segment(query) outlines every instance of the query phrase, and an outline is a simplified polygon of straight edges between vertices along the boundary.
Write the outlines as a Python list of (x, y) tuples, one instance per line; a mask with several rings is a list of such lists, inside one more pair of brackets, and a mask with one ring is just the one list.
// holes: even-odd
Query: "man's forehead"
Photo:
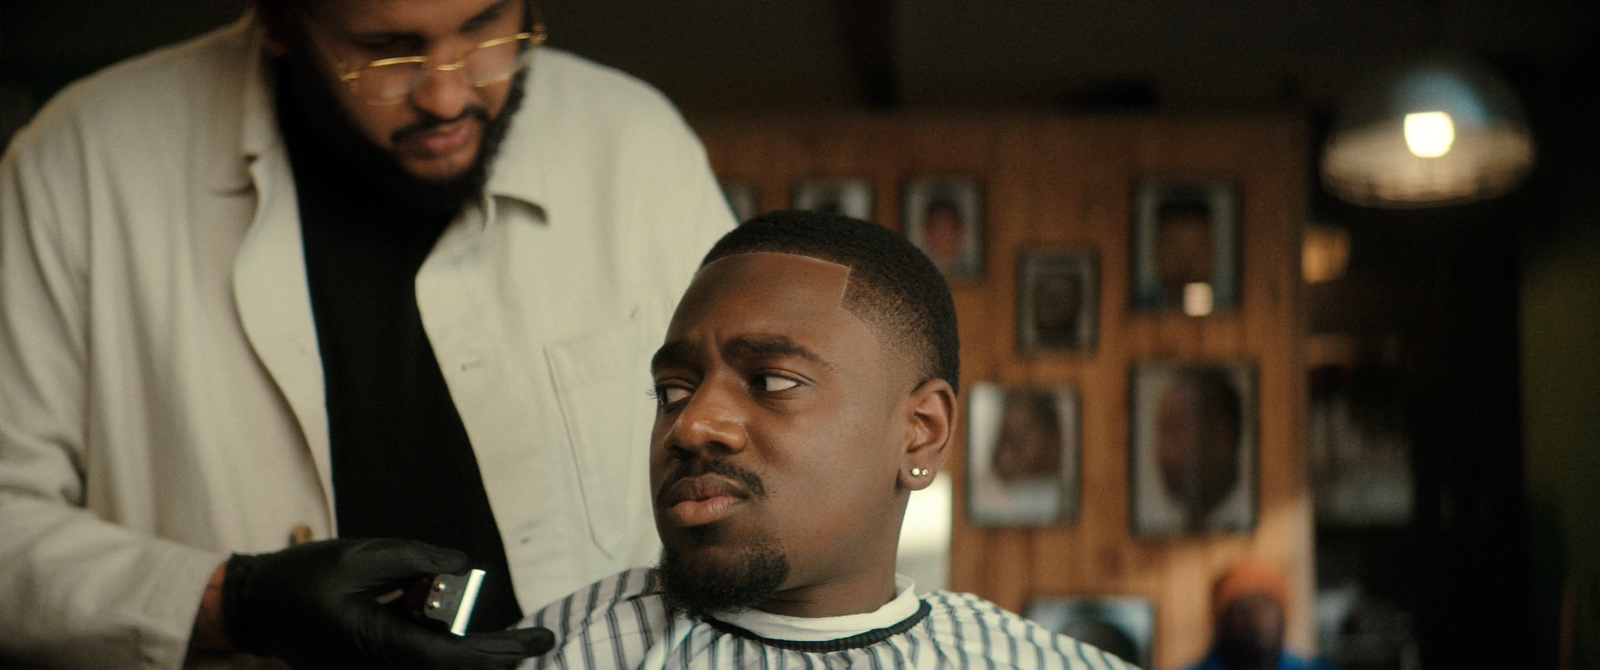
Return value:
[(673, 328), (682, 328), (706, 318), (714, 318), (725, 322), (729, 317), (752, 325), (764, 323), (776, 328), (781, 323), (791, 327), (807, 325), (833, 310), (841, 310), (855, 318), (842, 304), (850, 280), (850, 267), (804, 255), (775, 252), (751, 252), (726, 256), (705, 265), (696, 275), (673, 318)]
[(407, 33), (428, 34), (453, 32), (474, 21), (515, 9), (518, 4), (527, 0), (322, 0), (313, 3), (315, 20), (327, 23), (333, 28), (350, 33)]
[(723, 300), (739, 296), (792, 296), (803, 293), (813, 294), (813, 298), (829, 295), (829, 304), (836, 304), (842, 300), (850, 279), (850, 268), (841, 264), (798, 254), (762, 251), (736, 254), (720, 258), (702, 267), (695, 275), (685, 300), (717, 294)]
[(734, 254), (716, 259), (701, 269), (700, 274), (719, 266), (741, 266), (746, 264), (771, 268), (774, 273), (784, 272), (795, 273), (815, 273), (819, 275), (839, 275), (847, 281), (851, 270), (848, 266), (838, 263), (806, 255), (786, 252), (770, 251), (756, 251)]

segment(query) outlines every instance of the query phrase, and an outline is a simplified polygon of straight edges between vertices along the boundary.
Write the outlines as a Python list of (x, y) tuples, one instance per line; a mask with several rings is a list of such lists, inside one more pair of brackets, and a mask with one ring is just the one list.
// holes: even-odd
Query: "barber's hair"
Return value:
[(942, 378), (959, 392), (959, 343), (954, 305), (944, 278), (926, 255), (901, 236), (881, 226), (836, 214), (799, 210), (769, 212), (753, 218), (726, 234), (703, 259), (701, 267), (725, 257), (748, 253), (768, 252), (800, 255), (846, 266), (850, 271), (843, 306), (874, 330), (886, 346), (894, 347), (916, 366), (922, 379)]
[(287, 17), (296, 12), (310, 11), (330, 0), (252, 0), (253, 7), (260, 14), (269, 17)]
[[(299, 14), (313, 13), (335, 0), (250, 0), (258, 19), (271, 31), (281, 35), (299, 30)], [(532, 26), (532, 16), (527, 16), (525, 22), (528, 26)]]
[(257, 20), (267, 31), (268, 35), (296, 44), (295, 48), (300, 48), (304, 39), (301, 16), (313, 12), (326, 2), (332, 0), (252, 0), (251, 4)]

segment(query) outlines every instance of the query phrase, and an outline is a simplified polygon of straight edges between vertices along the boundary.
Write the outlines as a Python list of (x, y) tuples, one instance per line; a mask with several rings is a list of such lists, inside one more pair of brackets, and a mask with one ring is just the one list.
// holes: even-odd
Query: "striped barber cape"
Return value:
[(975, 595), (937, 591), (922, 597), (916, 613), (892, 625), (837, 639), (814, 641), (771, 639), (722, 621), (669, 615), (648, 568), (635, 568), (608, 577), (547, 606), (522, 621), (522, 626), (545, 626), (556, 635), (555, 647), (547, 654), (524, 661), (522, 668), (537, 670), (829, 670), (845, 668), (868, 670), (954, 669), (993, 670), (1124, 670), (1132, 667), (1111, 654), (1046, 629)]

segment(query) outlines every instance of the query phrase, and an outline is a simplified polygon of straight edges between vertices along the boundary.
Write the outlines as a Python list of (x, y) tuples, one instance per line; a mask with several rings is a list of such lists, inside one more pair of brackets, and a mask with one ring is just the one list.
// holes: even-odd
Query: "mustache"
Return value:
[(742, 483), (754, 498), (766, 497), (765, 486), (759, 476), (752, 472), (734, 465), (723, 459), (695, 459), (679, 461), (677, 466), (667, 476), (656, 493), (655, 502), (658, 507), (664, 506), (666, 494), (678, 482), (686, 478), (709, 474), (716, 474)]
[(412, 136), (428, 132), (439, 127), (469, 118), (474, 118), (486, 125), (490, 123), (491, 119), (486, 109), (480, 106), (470, 106), (462, 111), (457, 117), (446, 119), (429, 114), (424, 114), (423, 118), (417, 122), (394, 132), (391, 136), (391, 142), (398, 143)]

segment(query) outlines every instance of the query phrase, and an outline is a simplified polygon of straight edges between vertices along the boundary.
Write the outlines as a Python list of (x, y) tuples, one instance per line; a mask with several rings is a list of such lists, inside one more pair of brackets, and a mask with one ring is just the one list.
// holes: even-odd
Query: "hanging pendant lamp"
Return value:
[(1375, 207), (1421, 207), (1463, 203), (1503, 195), (1518, 186), (1532, 168), (1536, 151), (1521, 106), (1511, 88), (1484, 67), (1462, 57), (1440, 57), (1418, 62), (1382, 77), (1342, 102), (1322, 157), (1323, 184), (1337, 197), (1359, 205)]

